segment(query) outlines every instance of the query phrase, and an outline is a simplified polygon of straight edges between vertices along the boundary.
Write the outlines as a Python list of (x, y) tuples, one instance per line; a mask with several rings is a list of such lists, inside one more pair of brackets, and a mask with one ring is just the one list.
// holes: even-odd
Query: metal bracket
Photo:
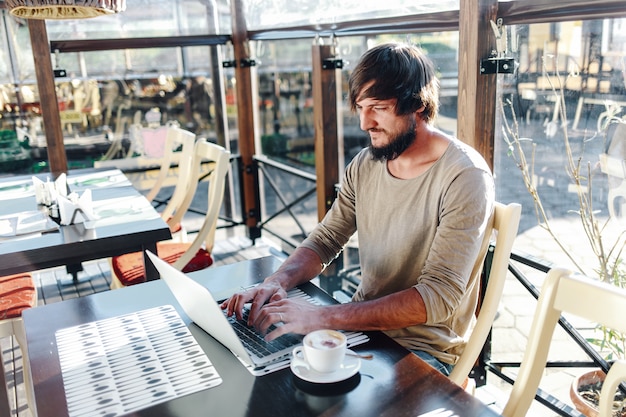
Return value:
[(513, 58), (500, 58), (490, 57), (492, 58), (482, 59), (480, 65), (480, 73), (484, 75), (487, 74), (510, 74), (514, 73), (517, 64)]
[(246, 58), (244, 58), (240, 60), (240, 64), (242, 68), (244, 68), (256, 66), (256, 61), (252, 59)]
[[(240, 64), (241, 68), (244, 68), (256, 66), (256, 61), (252, 59), (245, 58), (240, 60)], [(233, 68), (237, 67), (237, 63), (236, 60), (229, 60), (227, 61), (223, 61), (222, 63), (222, 67), (225, 68)]]
[(343, 61), (342, 59), (332, 58), (327, 58), (322, 61), (322, 68), (325, 69), (342, 69), (343, 67)]

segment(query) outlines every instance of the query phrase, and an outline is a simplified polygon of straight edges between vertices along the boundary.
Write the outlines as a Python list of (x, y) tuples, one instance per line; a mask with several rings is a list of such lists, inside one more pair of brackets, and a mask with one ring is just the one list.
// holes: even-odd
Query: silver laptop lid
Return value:
[(185, 312), (191, 320), (239, 357), (247, 364), (251, 366), (257, 366), (247, 352), (219, 306), (208, 289), (187, 276), (149, 251), (145, 251), (157, 270)]

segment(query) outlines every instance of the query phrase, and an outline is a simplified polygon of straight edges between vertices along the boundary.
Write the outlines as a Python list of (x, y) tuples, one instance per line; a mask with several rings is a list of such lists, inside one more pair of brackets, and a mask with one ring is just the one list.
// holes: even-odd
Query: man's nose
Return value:
[(361, 109), (360, 113), (359, 114), (360, 124), (360, 128), (365, 131), (366, 131), (376, 126), (376, 124), (374, 118), (372, 117), (371, 110), (367, 109)]

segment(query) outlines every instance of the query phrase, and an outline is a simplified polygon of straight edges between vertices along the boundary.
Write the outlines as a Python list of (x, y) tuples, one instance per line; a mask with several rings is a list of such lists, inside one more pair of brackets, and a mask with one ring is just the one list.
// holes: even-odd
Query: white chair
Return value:
[[(177, 175), (175, 188), (165, 207), (161, 212), (161, 216), (168, 224), (173, 232), (180, 230), (180, 223), (188, 207), (183, 207), (182, 203), (190, 190), (195, 190), (195, 187), (191, 188), (195, 183), (192, 178), (192, 169), (194, 154), (195, 134), (186, 130), (173, 126), (166, 126), (165, 133), (164, 151), (162, 155), (161, 165), (158, 176), (154, 184), (145, 197), (152, 202), (162, 188), (163, 188), (172, 166), (177, 165)], [(182, 146), (181, 152), (177, 152), (177, 149)]]
[(599, 155), (601, 171), (608, 175), (609, 188), (608, 193), (608, 208), (611, 218), (619, 220), (626, 221), (626, 121), (609, 125), (615, 126), (615, 130), (611, 135), (609, 144), (605, 153)]
[[(28, 354), (26, 342), (26, 337), (21, 316), (23, 310), (37, 306), (37, 289), (30, 273), (22, 273), (13, 275), (0, 277), (0, 338), (14, 336), (19, 346), (19, 349), (22, 355), (22, 364), (24, 383), (28, 403), (32, 415), (36, 417), (36, 412), (28, 359)], [(4, 361), (0, 361), (1, 369), (4, 375)], [(0, 405), (0, 411), (4, 411), (1, 403)], [(0, 388), (6, 390), (9, 388), (5, 386)], [(0, 359), (3, 355), (0, 351)], [(0, 381), (4, 380), (0, 377)]]
[[(171, 264), (176, 268), (185, 272), (196, 271), (210, 266), (213, 262), (211, 256), (219, 214), (223, 199), (225, 187), (225, 179), (230, 163), (230, 153), (221, 146), (208, 142), (202, 138), (195, 143), (190, 186), (181, 205), (186, 210), (193, 200), (195, 188), (203, 172), (202, 165), (207, 161), (213, 161), (213, 168), (206, 178), (209, 182), (207, 211), (202, 226), (192, 242), (175, 242), (169, 241), (157, 243), (157, 255)], [(115, 257), (111, 260), (112, 289), (141, 283), (146, 281), (142, 252), (136, 252)]]
[[(562, 313), (568, 313), (621, 332), (626, 332), (626, 290), (604, 282), (577, 274), (563, 268), (553, 268), (548, 273), (540, 292), (525, 351), (518, 374), (507, 403), (502, 413), (504, 417), (522, 417), (526, 415), (535, 396), (543, 373), (545, 369), (551, 340), (557, 323)], [(618, 383), (626, 376), (626, 365), (622, 362), (615, 363), (609, 372), (601, 393), (600, 417), (610, 417), (614, 393)]]
[[(163, 219), (169, 224), (172, 233), (179, 233), (181, 240), (185, 239), (184, 231), (180, 223), (188, 207), (183, 209), (182, 204), (190, 187), (191, 172), (196, 134), (172, 125), (167, 125), (156, 129), (133, 126), (134, 136), (133, 142), (137, 144), (134, 149), (142, 152), (142, 155), (131, 158), (117, 159), (94, 162), (94, 167), (116, 167), (126, 172), (129, 179), (137, 189), (146, 193), (146, 198), (152, 202), (164, 186), (174, 184), (174, 190), (163, 209), (159, 210)], [(156, 179), (152, 176), (147, 176), (146, 172), (154, 169), (155, 165), (159, 167)], [(176, 167), (176, 175), (172, 175), (172, 167)], [(143, 131), (146, 137), (141, 137)]]
[(485, 234), (480, 253), (474, 266), (472, 274), (480, 274), (483, 267), (486, 253), (492, 238), (492, 232), (495, 237), (493, 253), (489, 270), (484, 272), (488, 279), (485, 291), (477, 310), (478, 311), (475, 325), (472, 331), (467, 344), (459, 360), (455, 365), (450, 375), (450, 379), (459, 385), (464, 386), (467, 382), (466, 390), (473, 393), (475, 382), (468, 377), (478, 358), (485, 344), (497, 312), (507, 275), (510, 256), (514, 241), (517, 235), (521, 212), (521, 205), (514, 203), (505, 205), (496, 201), (492, 218), (492, 231)]
[(612, 415), (612, 406), (614, 399), (614, 394), (618, 386), (621, 382), (626, 381), (626, 360), (619, 360), (614, 362), (605, 378), (601, 392), (600, 398), (599, 415), (601, 417), (608, 417)]

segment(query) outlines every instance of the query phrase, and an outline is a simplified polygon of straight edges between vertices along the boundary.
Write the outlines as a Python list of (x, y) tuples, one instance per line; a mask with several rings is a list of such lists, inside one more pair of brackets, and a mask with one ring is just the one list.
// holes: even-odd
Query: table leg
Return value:
[(67, 273), (71, 274), (73, 278), (73, 282), (75, 285), (78, 281), (78, 272), (84, 271), (83, 270), (83, 268), (82, 263), (77, 263), (79, 264), (66, 265), (66, 269)]
[(156, 280), (160, 278), (160, 274), (149, 259), (145, 251), (148, 250), (153, 253), (157, 255), (156, 243), (151, 244), (142, 246), (142, 251), (144, 255), (144, 268), (146, 273), (146, 277), (147, 281)]

